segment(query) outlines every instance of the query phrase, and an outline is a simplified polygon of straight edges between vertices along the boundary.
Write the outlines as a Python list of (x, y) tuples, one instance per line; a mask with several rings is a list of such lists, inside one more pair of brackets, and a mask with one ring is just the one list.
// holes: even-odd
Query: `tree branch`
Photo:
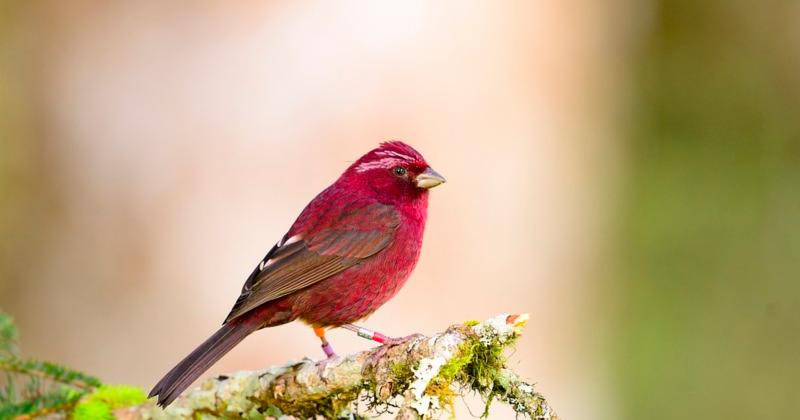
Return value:
[(261, 371), (241, 372), (210, 379), (177, 400), (164, 411), (151, 401), (146, 404), (116, 411), (117, 418), (136, 419), (187, 419), (205, 415), (217, 417), (238, 417), (258, 419), (287, 416), (304, 419), (319, 416), (327, 418), (357, 417), (390, 413), (401, 419), (431, 418), (452, 409), (455, 397), (471, 391), (479, 393), (486, 402), (484, 416), (488, 415), (489, 406), (494, 399), (507, 403), (517, 412), (534, 419), (549, 420), (558, 418), (545, 399), (512, 371), (506, 368), (504, 350), (514, 343), (528, 315), (502, 315), (479, 323), (473, 322), (452, 326), (444, 332), (428, 337), (414, 336), (398, 345), (381, 347), (347, 356), (319, 362), (308, 359)]

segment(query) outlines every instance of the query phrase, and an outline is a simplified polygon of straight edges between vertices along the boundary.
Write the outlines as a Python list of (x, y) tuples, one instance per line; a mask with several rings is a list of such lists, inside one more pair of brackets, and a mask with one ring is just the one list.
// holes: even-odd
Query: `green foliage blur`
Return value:
[(0, 311), (0, 420), (24, 416), (36, 417), (57, 413), (69, 414), (74, 420), (112, 420), (114, 409), (143, 403), (147, 398), (141, 388), (124, 385), (104, 385), (96, 378), (54, 363), (24, 359), (19, 356), (17, 346), (18, 333), (12, 318)]
[(653, 2), (653, 29), (641, 42), (634, 71), (637, 76), (630, 139), (631, 162), (623, 214), (617, 282), (618, 314), (614, 364), (624, 419), (702, 418), (707, 419), (797, 418), (800, 408), (800, 210), (800, 34), (796, 25), (800, 10), (796, 1), (680, 1)]
[(72, 407), (84, 396), (100, 385), (100, 381), (95, 378), (53, 363), (21, 359), (18, 353), (18, 333), (12, 318), (0, 311), (0, 420), (25, 415), (43, 415)]
[(71, 414), (73, 420), (114, 420), (113, 410), (120, 408), (141, 404), (147, 399), (143, 390), (137, 387), (124, 385), (117, 385), (113, 386), (103, 385), (82, 401), (75, 407)]

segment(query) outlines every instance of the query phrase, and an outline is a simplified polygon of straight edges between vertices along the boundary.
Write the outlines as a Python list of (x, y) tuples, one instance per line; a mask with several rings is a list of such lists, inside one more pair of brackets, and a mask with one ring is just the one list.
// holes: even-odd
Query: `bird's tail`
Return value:
[(149, 397), (158, 396), (158, 404), (165, 407), (173, 401), (195, 380), (248, 335), (261, 326), (246, 319), (232, 321), (224, 325), (215, 333), (188, 355), (161, 379), (150, 392)]

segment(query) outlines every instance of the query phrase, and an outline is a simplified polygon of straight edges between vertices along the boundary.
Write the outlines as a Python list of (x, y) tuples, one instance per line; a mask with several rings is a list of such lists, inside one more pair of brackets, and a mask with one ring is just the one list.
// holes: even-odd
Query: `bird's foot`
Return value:
[(385, 340), (382, 345), (374, 349), (366, 360), (365, 366), (371, 369), (376, 367), (387, 355), (392, 349), (409, 341), (424, 337), (422, 334), (416, 333), (411, 335), (397, 338), (391, 337), (385, 337)]
[(330, 343), (324, 343), (321, 347), (326, 356), (327, 357), (316, 362), (316, 366), (324, 371), (327, 367), (328, 364), (333, 362), (337, 360), (338, 356), (333, 349)]
[(386, 355), (392, 348), (411, 340), (423, 337), (423, 335), (418, 333), (403, 337), (396, 338), (387, 336), (381, 333), (351, 324), (346, 324), (341, 327), (354, 332), (359, 336), (368, 340), (374, 341), (382, 345), (372, 351), (366, 362), (365, 366), (369, 368), (375, 367)]
[(341, 327), (354, 332), (360, 337), (383, 344), (387, 344), (396, 345), (404, 342), (412, 338), (423, 336), (418, 333), (399, 338), (389, 337), (379, 332), (351, 324), (346, 324)]
[(418, 338), (424, 337), (424, 335), (420, 333), (415, 333), (410, 335), (402, 337), (394, 338), (396, 337), (386, 337), (383, 343), (385, 347), (386, 345), (390, 346), (394, 346), (405, 343), (407, 341), (412, 340)]

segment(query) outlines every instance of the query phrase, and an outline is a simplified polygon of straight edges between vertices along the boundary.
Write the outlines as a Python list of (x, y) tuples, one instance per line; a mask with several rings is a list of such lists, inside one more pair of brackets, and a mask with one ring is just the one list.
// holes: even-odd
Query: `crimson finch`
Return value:
[(286, 234), (271, 249), (248, 277), (237, 300), (221, 328), (167, 373), (154, 387), (149, 396), (158, 396), (158, 405), (167, 406), (198, 377), (249, 334), (259, 329), (283, 324), (299, 319), (314, 327), (329, 358), (334, 354), (324, 337), (324, 328), (345, 326), (369, 315), (395, 295), (409, 277), (419, 257), (427, 215), (428, 189), (445, 182), (444, 178), (433, 170), (415, 149), (399, 141), (385, 142), (359, 158), (331, 185), (314, 198), (305, 208)]

